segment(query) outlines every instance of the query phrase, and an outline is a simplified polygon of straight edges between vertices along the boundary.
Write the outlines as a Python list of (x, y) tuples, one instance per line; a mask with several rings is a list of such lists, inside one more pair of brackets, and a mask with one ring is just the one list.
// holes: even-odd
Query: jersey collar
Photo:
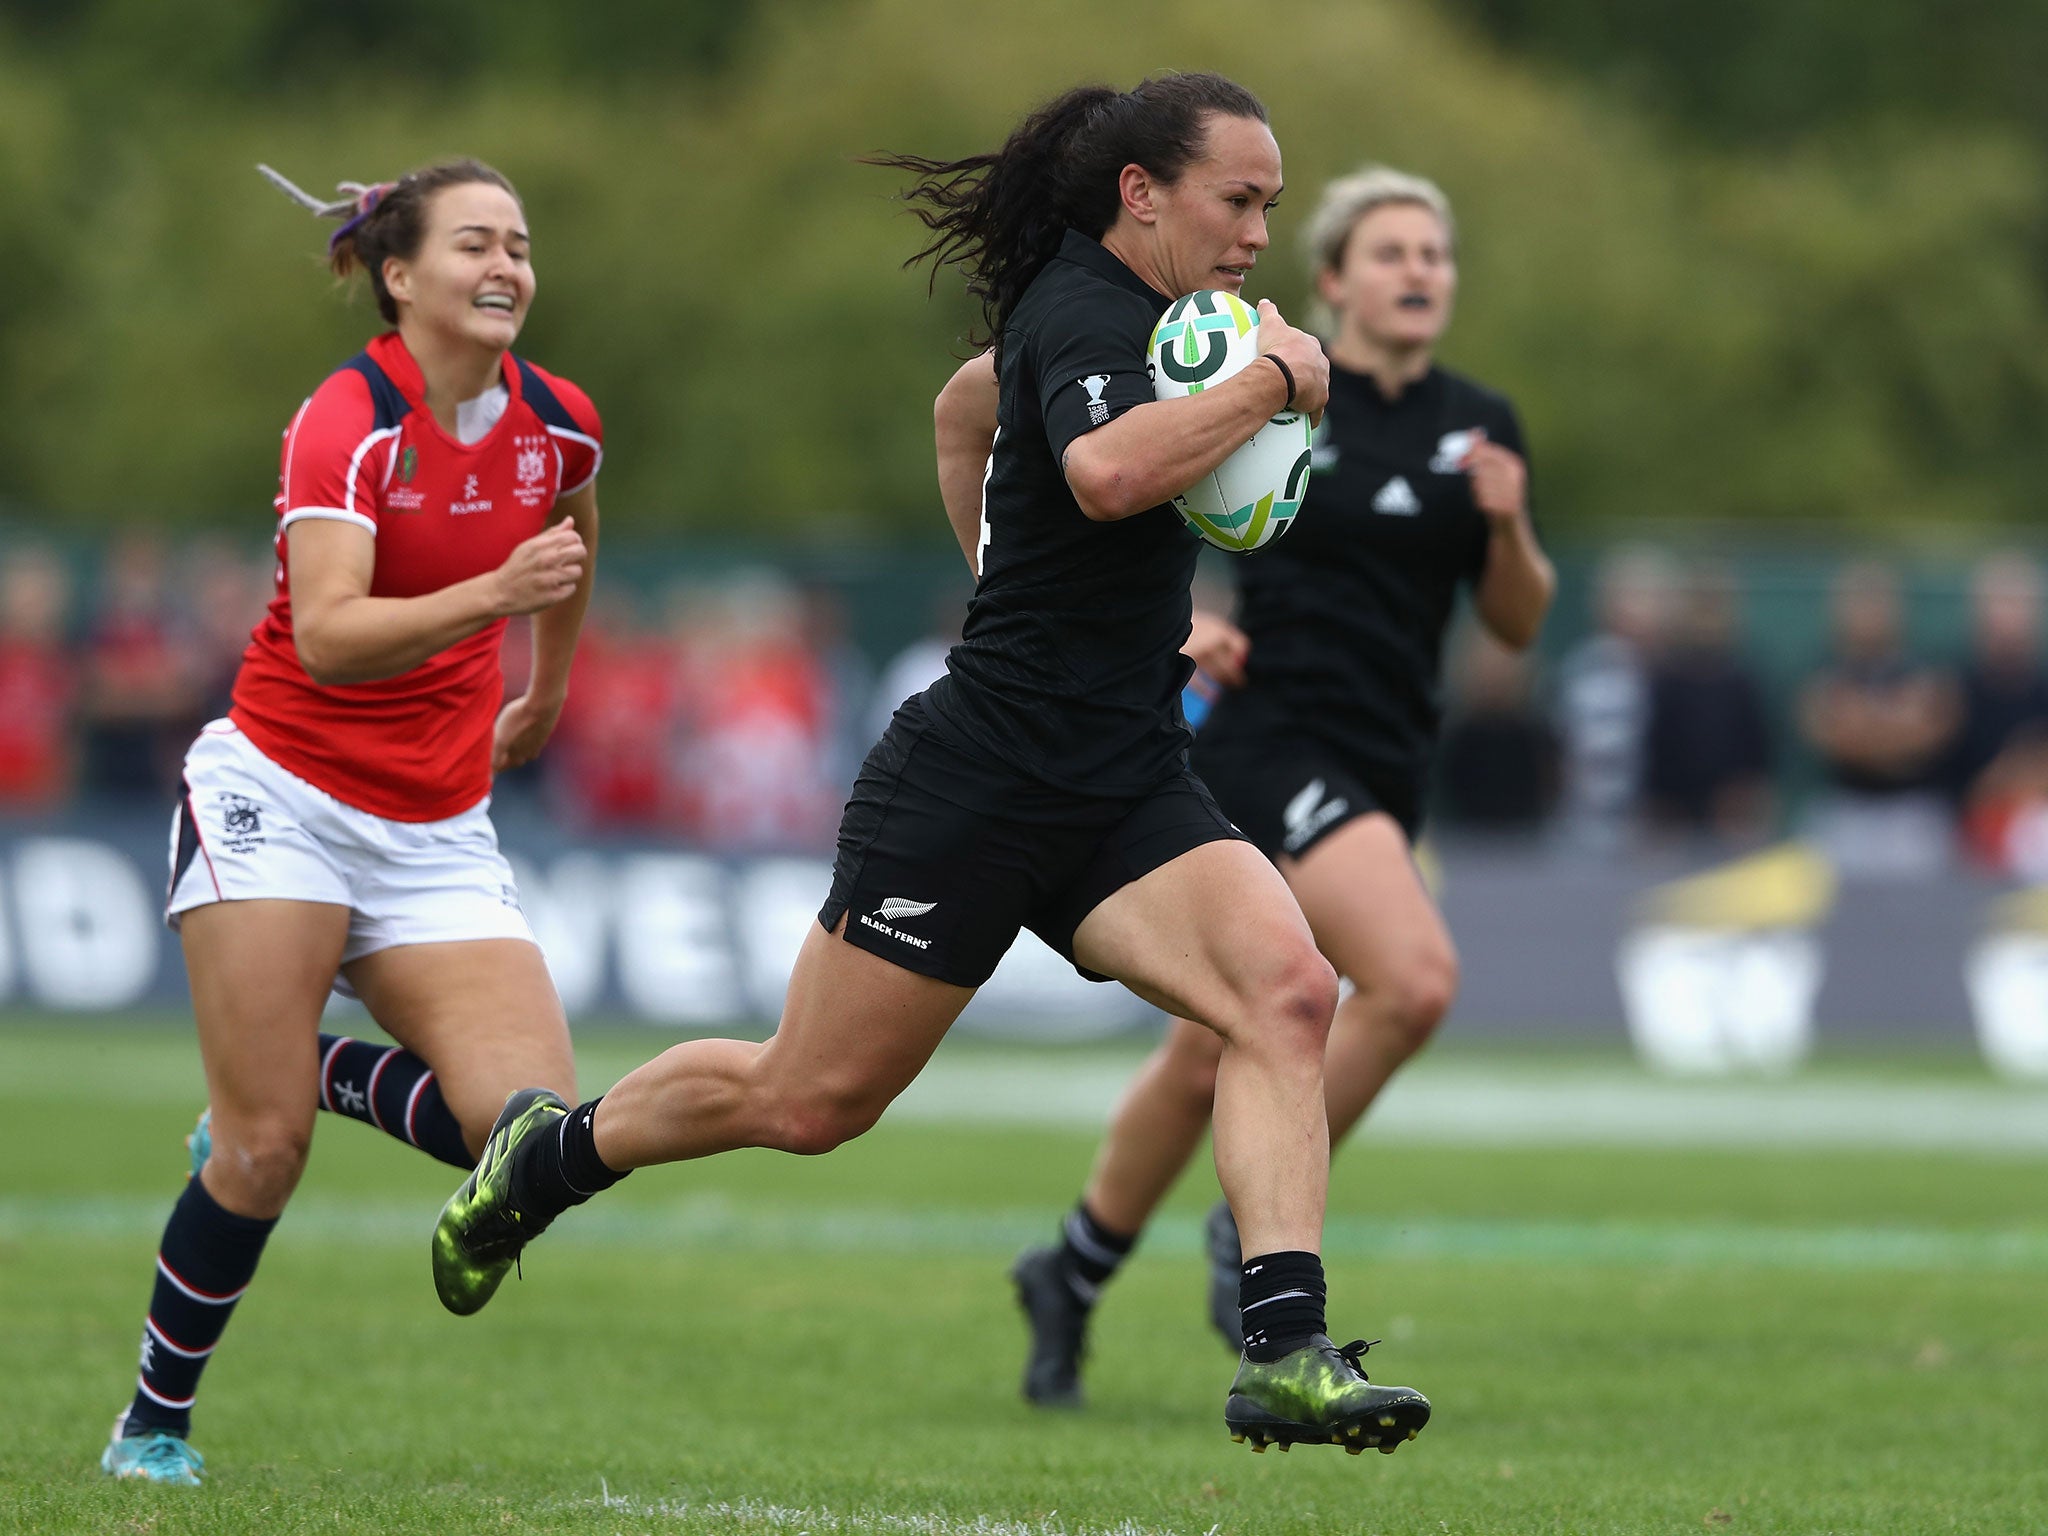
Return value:
[[(424, 380), (422, 372), (398, 331), (392, 330), (379, 335), (368, 344), (366, 351), (371, 360), (385, 373), (410, 406), (419, 409), (424, 408)], [(509, 393), (508, 407), (522, 398), (520, 368), (508, 351), (501, 365), (500, 381)]]
[(1078, 265), (1158, 304), (1170, 303), (1172, 296), (1161, 294), (1097, 241), (1070, 228), (1065, 231), (1057, 257)]
[(1430, 398), (1441, 386), (1441, 371), (1434, 363), (1421, 375), (1404, 386), (1398, 394), (1390, 399), (1381, 393), (1378, 382), (1369, 374), (1351, 371), (1331, 360), (1330, 365), (1333, 384), (1346, 385), (1368, 396), (1377, 405), (1387, 411), (1398, 410)]

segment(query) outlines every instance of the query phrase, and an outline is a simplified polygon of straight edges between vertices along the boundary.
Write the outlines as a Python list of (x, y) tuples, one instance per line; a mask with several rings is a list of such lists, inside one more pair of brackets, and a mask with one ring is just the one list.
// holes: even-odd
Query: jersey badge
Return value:
[(479, 475), (472, 473), (465, 475), (462, 499), (451, 502), (449, 510), (452, 515), (466, 515), (492, 511), (492, 498), (479, 496)]
[(1102, 396), (1112, 378), (1107, 373), (1084, 377), (1078, 381), (1088, 394), (1088, 410), (1091, 426), (1100, 426), (1107, 423), (1110, 418), (1110, 410)]
[(523, 434), (515, 437), (515, 496), (522, 506), (530, 508), (536, 506), (545, 498), (548, 461), (545, 436), (541, 434)]
[(1396, 476), (1385, 484), (1374, 497), (1371, 504), (1374, 511), (1382, 514), (1402, 516), (1417, 516), (1422, 510), (1421, 501), (1405, 477)]
[(1428, 467), (1431, 473), (1443, 475), (1464, 473), (1464, 461), (1482, 434), (1480, 429), (1474, 428), (1445, 433), (1440, 438)]
[(403, 449), (399, 462), (397, 478), (401, 484), (411, 484), (416, 473), (418, 457), (416, 447), (409, 445)]

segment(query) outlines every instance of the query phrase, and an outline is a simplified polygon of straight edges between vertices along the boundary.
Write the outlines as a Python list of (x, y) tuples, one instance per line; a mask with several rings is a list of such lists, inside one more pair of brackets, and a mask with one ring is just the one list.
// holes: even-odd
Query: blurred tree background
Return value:
[(951, 155), (991, 146), (1030, 104), (1084, 77), (1124, 84), (1163, 68), (1219, 68), (1255, 88), (1270, 106), (1290, 185), (1254, 289), (1296, 314), (1308, 292), (1296, 235), (1322, 180), (1376, 158), (1438, 178), (1459, 206), (1464, 292), (1445, 360), (1513, 393), (1529, 421), (1548, 526), (1596, 537), (1675, 519), (1967, 532), (2035, 525), (2048, 457), (2048, 106), (2035, 81), (2048, 30), (2037, 0), (1975, 0), (1935, 9), (1900, 0), (1738, 0), (1708, 9), (1667, 0), (1301, 0), (1278, 27), (1219, 0), (1050, 0), (998, 9), (906, 0), (644, 0), (564, 8), (541, 0), (0, 0), (0, 513), (81, 532), (125, 521), (210, 527), (268, 516), (278, 436), (297, 402), (376, 327), (366, 295), (336, 291), (318, 261), (326, 232), (253, 174), (263, 159), (309, 187), (380, 177), (452, 152), (478, 154), (511, 174), (526, 198), (542, 286), (521, 350), (586, 385), (607, 417), (606, 520), (621, 530), (808, 539), (823, 533), (947, 540), (932, 482), (928, 407), (970, 318), (955, 281), (899, 270), (919, 233), (859, 154), (882, 148)]

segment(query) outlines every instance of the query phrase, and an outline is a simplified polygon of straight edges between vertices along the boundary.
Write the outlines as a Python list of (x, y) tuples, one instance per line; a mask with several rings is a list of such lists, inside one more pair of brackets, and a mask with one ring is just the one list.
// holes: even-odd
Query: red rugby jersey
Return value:
[(465, 445), (443, 430), (425, 405), (423, 377), (397, 332), (384, 334), (322, 384), (294, 417), (284, 436), (278, 498), (276, 592), (245, 652), (234, 690), (231, 718), (265, 755), (338, 799), (388, 819), (415, 822), (443, 819), (475, 805), (489, 793), (492, 731), (502, 697), (499, 620), (398, 677), (328, 688), (310, 680), (295, 651), (286, 560), (286, 529), (299, 519), (337, 519), (363, 526), (377, 538), (371, 596), (419, 596), (498, 568), (518, 543), (541, 531), (554, 501), (591, 483), (601, 462), (601, 423), (588, 398), (572, 384), (507, 354), (502, 381), (510, 396), (504, 415), (481, 441)]

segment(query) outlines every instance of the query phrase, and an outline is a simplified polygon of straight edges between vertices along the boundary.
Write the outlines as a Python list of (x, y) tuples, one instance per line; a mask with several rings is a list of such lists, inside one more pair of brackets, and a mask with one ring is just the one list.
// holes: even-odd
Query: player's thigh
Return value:
[(1283, 856), (1281, 869), (1321, 949), (1338, 971), (1364, 991), (1387, 990), (1403, 991), (1437, 985), (1455, 969), (1455, 952), (1449, 930), (1413, 859), (1409, 843), (1398, 822), (1382, 811), (1354, 818), (1321, 838), (1299, 857)]
[(433, 1068), (448, 1106), (468, 1133), (488, 1127), (508, 1094), (522, 1087), (547, 1087), (575, 1103), (576, 1085), (570, 1037), (563, 1010), (538, 945), (522, 939), (497, 938), (394, 945), (350, 961), (344, 969), (350, 984), (380, 1027)]
[(914, 971), (845, 940), (847, 918), (842, 916), (833, 931), (813, 922), (794, 967), (777, 1031), (764, 1046), (754, 1067), (757, 1084), (774, 1099), (807, 1103), (869, 1122), (919, 1074), (976, 989)]
[(309, 1135), (315, 1110), (319, 1020), (346, 943), (350, 910), (337, 904), (275, 899), (215, 901), (180, 913), (179, 932), (186, 961), (195, 1018), (218, 1141)]
[(1142, 997), (1178, 1017), (1193, 1020), (1227, 1036), (1267, 1014), (1319, 1014), (1325, 1027), (1334, 1001), (1334, 980), (1287, 885), (1273, 865), (1248, 842), (1227, 838), (1192, 848), (1117, 890), (1092, 909), (1074, 931), (1074, 954), (1081, 965), (1119, 980)]

